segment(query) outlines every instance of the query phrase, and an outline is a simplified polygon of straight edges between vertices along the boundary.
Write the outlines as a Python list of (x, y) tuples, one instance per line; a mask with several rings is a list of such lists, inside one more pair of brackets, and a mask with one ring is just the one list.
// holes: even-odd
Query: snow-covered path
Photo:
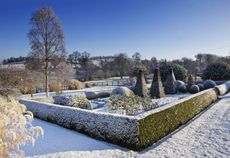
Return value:
[(36, 119), (35, 118), (34, 125), (43, 126), (45, 134), (43, 139), (41, 138), (36, 142), (35, 147), (31, 147), (31, 145), (24, 146), (26, 156), (40, 157), (43, 158), (49, 157), (51, 158), (55, 157), (62, 158), (74, 158), (79, 157), (84, 158), (92, 158), (97, 157), (104, 158), (117, 157), (121, 158), (132, 157), (139, 157), (143, 158), (154, 157), (219, 157), (217, 158), (226, 157), (230, 157), (230, 92), (218, 102), (206, 110), (201, 114), (176, 131), (141, 152), (134, 152), (124, 148), (101, 141), (96, 140), (74, 131), (69, 130), (56, 125), (52, 124)]

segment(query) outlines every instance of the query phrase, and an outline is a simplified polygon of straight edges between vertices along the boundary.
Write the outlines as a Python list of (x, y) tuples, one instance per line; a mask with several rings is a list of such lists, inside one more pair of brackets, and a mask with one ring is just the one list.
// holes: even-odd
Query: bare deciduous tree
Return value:
[(90, 60), (90, 53), (86, 52), (82, 52), (84, 53), (81, 53), (81, 55), (79, 59), (79, 63), (84, 71), (85, 76), (84, 79), (86, 81), (90, 79), (91, 77), (90, 78), (91, 74), (90, 76), (92, 64)]
[(60, 62), (59, 65), (56, 66), (53, 71), (55, 76), (55, 79), (60, 83), (63, 85), (66, 85), (72, 78), (73, 80), (74, 73), (72, 68), (70, 64), (66, 64), (66, 62)]
[(59, 21), (51, 7), (45, 6), (39, 9), (34, 13), (33, 14), (31, 20), (32, 28), (29, 32), (28, 35), (30, 42), (32, 53), (31, 51), (30, 56), (35, 56), (41, 60), (44, 64), (43, 69), (44, 69), (45, 77), (46, 96), (49, 96), (48, 78), (49, 70), (49, 64), (54, 57), (57, 57), (64, 58), (65, 54), (64, 41), (64, 35)]
[(135, 52), (132, 56), (132, 58), (134, 61), (135, 66), (141, 65), (141, 54), (139, 52)]
[(100, 59), (100, 65), (102, 70), (104, 74), (104, 78), (108, 78), (110, 75), (110, 71), (112, 66), (111, 61), (108, 60), (110, 59), (105, 59), (107, 58), (103, 59)]
[(116, 55), (114, 60), (114, 64), (116, 65), (114, 65), (119, 73), (119, 74), (121, 78), (122, 79), (124, 75), (127, 75), (129, 71), (130, 67), (130, 64), (129, 59), (127, 55), (123, 53), (119, 53), (121, 54)]
[(79, 64), (79, 60), (81, 56), (81, 53), (77, 51), (74, 52), (68, 56), (68, 61), (72, 64), (73, 64), (75, 69), (77, 69), (77, 64)]

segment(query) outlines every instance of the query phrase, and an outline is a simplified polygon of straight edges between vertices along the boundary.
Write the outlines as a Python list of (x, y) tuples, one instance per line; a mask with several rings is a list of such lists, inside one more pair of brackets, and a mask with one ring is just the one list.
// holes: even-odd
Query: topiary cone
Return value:
[(152, 98), (161, 98), (165, 96), (163, 85), (161, 79), (160, 72), (158, 68), (157, 67), (154, 71), (154, 74), (151, 87), (150, 92), (151, 99)]
[(141, 97), (146, 97), (148, 92), (148, 89), (147, 88), (145, 79), (144, 74), (142, 70), (139, 70), (138, 72), (136, 86), (135, 84), (134, 92), (135, 94)]
[(176, 81), (174, 73), (172, 67), (171, 69), (170, 67), (169, 72), (167, 76), (166, 82), (164, 86), (165, 93), (168, 94), (175, 94), (176, 92), (175, 81)]

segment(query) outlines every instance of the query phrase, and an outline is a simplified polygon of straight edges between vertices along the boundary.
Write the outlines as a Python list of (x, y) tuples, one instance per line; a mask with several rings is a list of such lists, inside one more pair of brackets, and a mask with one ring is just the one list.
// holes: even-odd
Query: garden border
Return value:
[(76, 108), (46, 103), (43, 103), (26, 99), (21, 99), (19, 103), (25, 104), (29, 111), (33, 112), (34, 116), (43, 120), (51, 122), (62, 126), (68, 128), (76, 130), (98, 139), (103, 140), (126, 147), (133, 150), (140, 150), (145, 148), (167, 135), (172, 132), (180, 126), (184, 124), (217, 100), (219, 95), (223, 95), (228, 92), (230, 83), (226, 83), (190, 96), (167, 105), (135, 116), (126, 116), (115, 114), (97, 112)]

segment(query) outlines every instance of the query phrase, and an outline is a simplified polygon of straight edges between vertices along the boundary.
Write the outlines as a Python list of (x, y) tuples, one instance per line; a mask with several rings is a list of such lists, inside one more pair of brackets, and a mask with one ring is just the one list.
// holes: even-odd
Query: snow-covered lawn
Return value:
[(51, 158), (55, 157), (64, 158), (98, 158), (96, 157), (104, 158), (117, 157), (121, 158), (134, 157), (148, 158), (153, 157), (219, 157), (217, 158), (226, 157), (230, 157), (230, 92), (219, 101), (182, 127), (141, 152), (135, 152), (118, 146), (94, 139), (74, 131), (63, 128), (59, 126), (36, 119), (34, 120), (33, 124), (41, 126), (44, 128), (44, 138), (39, 138), (34, 147), (28, 144), (24, 147), (26, 156), (31, 157)]

